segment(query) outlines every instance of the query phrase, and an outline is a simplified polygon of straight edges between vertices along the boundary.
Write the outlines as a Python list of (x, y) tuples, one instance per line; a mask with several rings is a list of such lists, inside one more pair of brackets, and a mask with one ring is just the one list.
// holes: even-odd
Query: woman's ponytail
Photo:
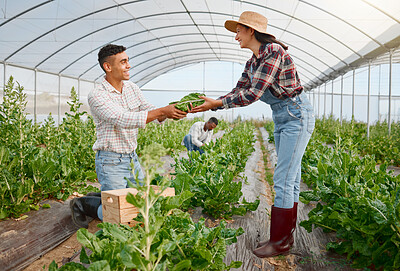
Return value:
[(255, 37), (256, 39), (263, 44), (272, 43), (276, 43), (280, 45), (286, 50), (288, 50), (288, 46), (284, 45), (283, 43), (279, 41), (274, 37), (270, 35), (261, 33), (255, 30), (254, 29)]

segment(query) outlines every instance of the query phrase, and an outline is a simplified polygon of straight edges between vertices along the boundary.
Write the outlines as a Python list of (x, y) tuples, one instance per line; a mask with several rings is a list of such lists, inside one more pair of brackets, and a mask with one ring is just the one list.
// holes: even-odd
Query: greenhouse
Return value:
[[(400, 0), (281, 0), (218, 0), (94, 0), (72, 1), (50, 0), (0, 0), (0, 235), (2, 239), (0, 265), (2, 270), (331, 270), (400, 270)], [(118, 182), (108, 178), (110, 157), (127, 166), (128, 175), (118, 175)], [(280, 124), (282, 107), (290, 120)], [(276, 236), (290, 223), (290, 227), (276, 243)], [(293, 129), (301, 125), (297, 139), (288, 124)], [(290, 210), (290, 219), (285, 220), (285, 211)]]

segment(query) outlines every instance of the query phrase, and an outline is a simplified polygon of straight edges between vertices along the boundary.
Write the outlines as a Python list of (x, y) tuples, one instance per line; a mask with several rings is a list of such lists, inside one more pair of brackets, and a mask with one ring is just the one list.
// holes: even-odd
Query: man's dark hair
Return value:
[(98, 61), (103, 71), (105, 71), (103, 67), (104, 62), (106, 62), (108, 57), (111, 56), (124, 52), (126, 49), (126, 47), (119, 45), (109, 44), (101, 48), (98, 54)]
[(218, 121), (217, 118), (213, 117), (211, 117), (208, 121), (208, 122), (212, 122), (217, 125), (218, 125)]

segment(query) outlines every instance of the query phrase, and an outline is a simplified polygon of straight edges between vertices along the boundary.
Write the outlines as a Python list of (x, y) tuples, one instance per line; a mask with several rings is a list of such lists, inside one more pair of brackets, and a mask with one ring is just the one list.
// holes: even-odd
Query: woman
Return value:
[(262, 101), (270, 105), (273, 113), (273, 120), (275, 124), (274, 136), (278, 160), (274, 175), (274, 187), (276, 195), (271, 211), (270, 240), (259, 244), (258, 248), (253, 251), (255, 255), (261, 258), (269, 257), (288, 253), (294, 242), (293, 235), (296, 224), (301, 172), (301, 160), (314, 128), (315, 120), (312, 106), (305, 95), (292, 59), (287, 52), (288, 47), (276, 40), (274, 36), (266, 32), (267, 24), (267, 18), (255, 12), (246, 11), (242, 13), (238, 21), (229, 20), (225, 22), (225, 28), (230, 31), (236, 33), (235, 39), (239, 42), (241, 48), (247, 48), (253, 52), (253, 56), (247, 61), (244, 71), (235, 88), (229, 93), (215, 100), (208, 97), (202, 97), (206, 101), (201, 105), (193, 108), (192, 112), (200, 112), (212, 109), (224, 109), (246, 106), (260, 99)]

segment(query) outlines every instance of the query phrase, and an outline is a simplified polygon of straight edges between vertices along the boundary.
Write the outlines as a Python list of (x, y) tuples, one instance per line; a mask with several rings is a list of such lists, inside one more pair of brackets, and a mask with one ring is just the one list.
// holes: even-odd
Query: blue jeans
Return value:
[(184, 138), (184, 144), (188, 151), (199, 151), (201, 155), (202, 154), (205, 152), (201, 149), (201, 148), (192, 143), (192, 136), (189, 134), (187, 134)]
[(301, 164), (302, 158), (315, 126), (315, 119), (313, 109), (306, 95), (303, 93), (293, 98), (288, 98), (284, 100), (280, 100), (275, 97), (267, 90), (263, 95), (262, 100), (270, 104), (273, 114), (273, 119), (275, 126), (274, 134), (276, 151), (278, 159), (273, 178), (274, 182), (274, 189), (276, 194), (274, 202), (274, 207), (285, 208), (292, 208), (294, 203), (299, 201), (301, 173)]
[[(135, 152), (128, 154), (122, 154), (113, 152), (105, 151), (97, 151), (95, 159), (95, 166), (98, 180), (101, 185), (101, 191), (106, 191), (111, 190), (128, 188), (128, 183), (127, 179), (133, 183), (136, 183), (136, 174), (139, 183), (142, 183), (144, 178), (144, 174), (139, 162), (137, 154)], [(103, 220), (102, 207), (101, 204), (97, 211), (99, 219)], [(135, 175), (133, 174), (131, 166), (131, 162), (133, 162)]]

